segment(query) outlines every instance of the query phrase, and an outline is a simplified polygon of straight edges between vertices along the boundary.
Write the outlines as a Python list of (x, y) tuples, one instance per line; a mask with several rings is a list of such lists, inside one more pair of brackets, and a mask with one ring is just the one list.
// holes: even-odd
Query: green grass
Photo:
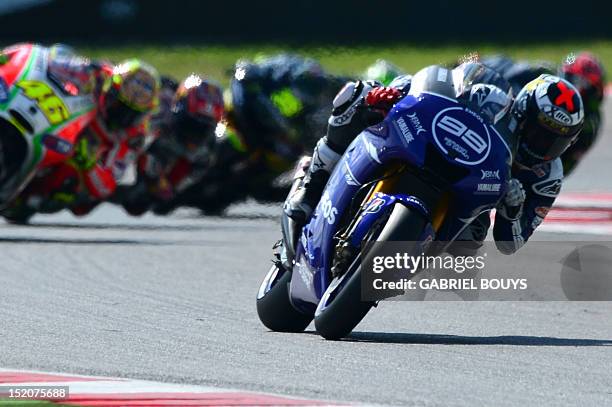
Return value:
[(131, 57), (138, 57), (156, 66), (160, 72), (181, 78), (192, 72), (204, 74), (225, 83), (227, 79), (227, 72), (238, 58), (253, 58), (259, 55), (266, 55), (288, 50), (316, 58), (331, 72), (353, 75), (358, 74), (378, 58), (385, 58), (412, 73), (424, 66), (437, 63), (446, 63), (474, 51), (481, 54), (504, 53), (514, 58), (560, 62), (569, 51), (580, 50), (589, 50), (597, 54), (607, 67), (612, 67), (612, 41), (593, 41), (552, 44), (507, 45), (469, 45), (435, 46), (397, 45), (386, 47), (362, 46), (325, 48), (321, 47), (285, 48), (278, 46), (208, 46), (137, 45), (109, 47), (78, 48), (83, 54), (96, 58), (105, 58), (115, 61)]

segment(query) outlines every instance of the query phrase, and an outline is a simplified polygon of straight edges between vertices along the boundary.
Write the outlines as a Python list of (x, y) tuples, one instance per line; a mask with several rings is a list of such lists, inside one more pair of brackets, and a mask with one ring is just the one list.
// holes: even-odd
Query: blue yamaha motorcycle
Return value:
[(363, 242), (405, 241), (411, 253), (420, 254), (424, 247), (436, 247), (437, 252), (445, 250), (478, 215), (495, 207), (504, 193), (510, 170), (514, 141), (504, 122), (512, 99), (497, 87), (473, 83), (481, 67), (477, 64), (465, 64), (451, 71), (436, 65), (426, 68), (414, 75), (409, 93), (393, 107), (384, 121), (363, 131), (352, 143), (338, 163), (309, 222), (295, 242), (291, 241), (288, 230), (284, 230), (284, 239), (276, 245), (275, 261), (261, 284), (257, 298), (257, 308), (260, 319), (266, 327), (275, 331), (302, 332), (314, 318), (316, 330), (326, 339), (339, 339), (349, 334), (376, 302), (361, 300), (361, 269), (365, 257), (372, 254), (362, 252)]

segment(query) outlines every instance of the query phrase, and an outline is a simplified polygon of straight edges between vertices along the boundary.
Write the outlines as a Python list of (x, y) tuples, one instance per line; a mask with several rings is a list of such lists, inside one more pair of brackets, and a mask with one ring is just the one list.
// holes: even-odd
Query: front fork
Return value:
[(433, 241), (445, 220), (449, 211), (451, 197), (450, 193), (442, 193), (436, 201), (432, 210), (418, 196), (402, 194), (401, 178), (406, 168), (399, 165), (389, 169), (384, 177), (374, 185), (361, 203), (358, 214), (351, 223), (336, 236), (336, 249), (331, 274), (335, 277), (344, 272), (359, 252), (362, 242), (377, 238), (371, 234), (376, 222), (382, 221), (396, 203), (404, 205), (416, 210), (429, 220), (428, 228), (423, 231), (422, 241)]

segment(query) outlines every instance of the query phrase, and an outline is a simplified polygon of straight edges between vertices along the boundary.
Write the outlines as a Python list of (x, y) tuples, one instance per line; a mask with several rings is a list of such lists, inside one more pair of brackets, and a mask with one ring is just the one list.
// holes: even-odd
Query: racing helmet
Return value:
[(214, 142), (216, 125), (223, 119), (225, 112), (223, 97), (223, 90), (219, 84), (211, 80), (203, 78), (195, 74), (190, 74), (180, 85), (176, 93), (172, 107), (172, 112), (174, 119), (176, 137), (189, 149), (195, 149), (204, 145), (212, 145)]
[(69, 59), (77, 55), (76, 51), (73, 47), (63, 43), (53, 43), (49, 48), (49, 55), (50, 59)]
[(137, 59), (129, 59), (115, 66), (111, 74), (104, 82), (99, 101), (100, 111), (106, 125), (111, 130), (125, 129), (135, 125), (146, 115), (154, 111), (159, 103), (160, 79), (157, 70), (151, 66)]
[(543, 74), (524, 86), (517, 96), (512, 106), (512, 120), (510, 124), (510, 129), (518, 134), (519, 141), (516, 157), (516, 161), (524, 166), (531, 167), (557, 158), (575, 141), (584, 123), (584, 113), (583, 102), (577, 89), (566, 80), (553, 75)]
[(586, 109), (591, 111), (598, 110), (604, 96), (605, 76), (605, 71), (603, 65), (596, 56), (588, 52), (582, 52), (578, 54), (570, 53), (565, 59), (560, 69), (560, 76), (573, 84), (580, 93)]
[(367, 67), (363, 75), (365, 80), (373, 80), (379, 82), (385, 86), (389, 86), (392, 81), (397, 77), (406, 73), (398, 67), (392, 63), (383, 59), (379, 59), (374, 63), (368, 67)]

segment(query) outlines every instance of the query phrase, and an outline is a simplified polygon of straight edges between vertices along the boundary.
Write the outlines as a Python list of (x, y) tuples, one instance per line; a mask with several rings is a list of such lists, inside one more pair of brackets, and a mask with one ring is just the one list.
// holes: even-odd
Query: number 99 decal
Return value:
[(452, 156), (455, 161), (467, 165), (476, 165), (482, 162), (488, 157), (491, 146), (490, 134), (486, 125), (480, 120), (472, 114), (465, 112), (463, 107), (452, 107), (439, 112), (433, 120), (432, 127), (434, 139), (439, 148), (445, 153)]
[(22, 89), (23, 92), (26, 97), (37, 102), (38, 106), (50, 124), (55, 125), (60, 123), (68, 119), (70, 115), (69, 111), (62, 99), (58, 97), (50, 86), (43, 82), (37, 81), (20, 81), (16, 86)]

